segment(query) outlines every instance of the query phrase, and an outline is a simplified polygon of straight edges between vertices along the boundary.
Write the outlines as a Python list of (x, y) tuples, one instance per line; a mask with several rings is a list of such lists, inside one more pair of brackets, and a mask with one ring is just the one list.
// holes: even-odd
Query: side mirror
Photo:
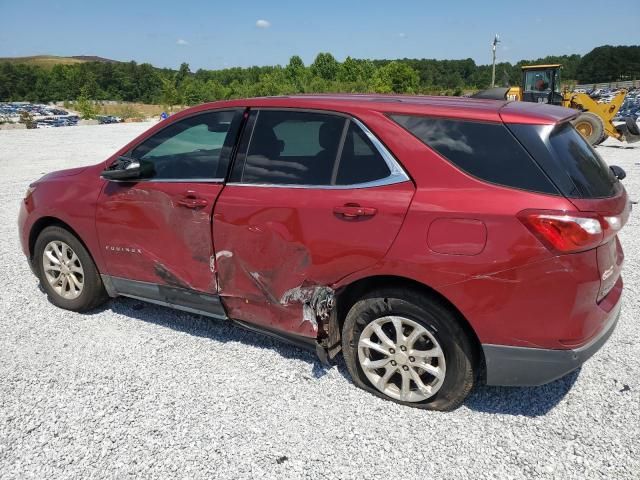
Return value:
[(126, 157), (119, 157), (118, 161), (102, 172), (101, 177), (110, 181), (133, 181), (152, 176), (153, 167), (150, 163), (133, 159)]
[(626, 178), (626, 173), (623, 168), (620, 167), (615, 165), (613, 165), (609, 167), (613, 173), (615, 177), (619, 180), (624, 180), (622, 179)]

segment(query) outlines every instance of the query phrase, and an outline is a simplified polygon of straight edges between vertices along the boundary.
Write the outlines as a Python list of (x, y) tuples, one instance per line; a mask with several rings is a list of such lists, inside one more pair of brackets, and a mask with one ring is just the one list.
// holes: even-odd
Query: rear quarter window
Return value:
[(551, 194), (558, 194), (557, 189), (542, 170), (508, 129), (502, 124), (465, 121), (418, 116), (398, 115), (391, 115), (391, 118), (427, 145), (459, 168), (473, 176), (485, 181), (509, 187)]
[(537, 125), (509, 125), (509, 128), (533, 156), (564, 195), (570, 198), (603, 198), (615, 195), (621, 186), (606, 163), (581, 135), (577, 132), (571, 123), (567, 122), (553, 127)]

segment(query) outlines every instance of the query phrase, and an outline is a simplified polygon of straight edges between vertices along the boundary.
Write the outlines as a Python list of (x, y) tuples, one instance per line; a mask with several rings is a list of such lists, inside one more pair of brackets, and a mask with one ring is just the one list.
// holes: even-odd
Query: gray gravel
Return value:
[[(0, 131), (0, 422), (0, 478), (178, 477), (183, 478), (559, 478), (640, 478), (640, 275), (638, 271), (640, 228), (637, 210), (621, 235), (626, 254), (624, 307), (620, 324), (608, 344), (577, 373), (546, 386), (535, 388), (478, 387), (463, 407), (450, 414), (419, 411), (383, 401), (352, 386), (343, 363), (325, 370), (311, 354), (220, 322), (120, 298), (92, 314), (76, 314), (53, 307), (38, 288), (19, 247), (16, 226), (18, 204), (28, 183), (48, 171), (100, 161), (150, 125), (125, 124), (22, 131)], [(640, 147), (622, 148), (611, 139), (598, 149), (607, 161), (623, 166), (628, 174), (625, 184), (632, 197), (640, 199)]]

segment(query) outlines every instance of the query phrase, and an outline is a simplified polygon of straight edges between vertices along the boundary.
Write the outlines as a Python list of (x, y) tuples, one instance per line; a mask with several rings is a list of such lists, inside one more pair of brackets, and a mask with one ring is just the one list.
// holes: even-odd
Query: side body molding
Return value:
[(103, 283), (110, 297), (125, 296), (189, 312), (225, 320), (229, 319), (218, 295), (207, 294), (188, 289), (158, 284), (127, 279), (105, 275), (101, 275)]

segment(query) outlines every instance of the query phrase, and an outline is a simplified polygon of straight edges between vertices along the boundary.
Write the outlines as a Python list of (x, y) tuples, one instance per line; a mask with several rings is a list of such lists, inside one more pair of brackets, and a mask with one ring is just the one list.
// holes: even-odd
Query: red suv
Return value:
[(627, 221), (630, 209), (620, 167), (608, 167), (571, 125), (574, 110), (544, 105), (486, 100), (400, 96), (320, 95), (237, 100), (205, 104), (184, 111), (163, 121), (99, 164), (51, 173), (30, 185), (18, 219), (23, 250), (52, 303), (63, 308), (84, 312), (112, 297), (125, 296), (234, 322), (314, 349), (324, 361), (342, 351), (355, 384), (375, 394), (414, 407), (443, 410), (458, 407), (478, 380), (493, 385), (537, 385), (547, 383), (577, 368), (605, 343), (615, 326), (620, 310), (622, 250), (616, 234)]

